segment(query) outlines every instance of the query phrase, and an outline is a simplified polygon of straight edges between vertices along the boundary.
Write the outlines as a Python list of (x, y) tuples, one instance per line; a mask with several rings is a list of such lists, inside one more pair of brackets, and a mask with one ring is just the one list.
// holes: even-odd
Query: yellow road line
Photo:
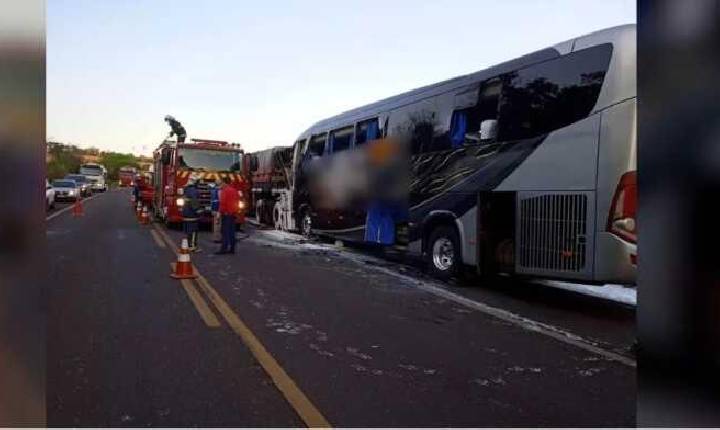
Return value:
[[(249, 328), (231, 308), (195, 267), (198, 276), (197, 280), (198, 284), (231, 328), (243, 341), (248, 347), (255, 358), (271, 378), (278, 389), (308, 427), (332, 427), (326, 419), (268, 351)], [(167, 233), (155, 224), (154, 227), (172, 249), (177, 252), (178, 248)]]
[[(221, 325), (219, 320), (215, 314), (210, 308), (208, 304), (196, 289), (192, 282), (188, 279), (181, 279), (180, 281), (185, 291), (203, 320), (208, 327), (220, 327)], [(174, 266), (171, 263), (171, 265), (174, 270)]]
[(159, 235), (156, 230), (152, 229), (154, 230), (149, 230), (156, 244), (161, 248), (166, 248), (166, 246)]
[(174, 252), (177, 253), (178, 249), (178, 247), (164, 230), (156, 224), (153, 224), (153, 227), (156, 232), (160, 234), (160, 235)]
[(271, 378), (276, 386), (299, 415), (308, 427), (332, 427), (329, 423), (280, 365), (239, 317), (211, 286), (205, 277), (199, 275), (197, 279), (198, 283), (234, 332), (239, 336), (249, 348), (255, 357)]

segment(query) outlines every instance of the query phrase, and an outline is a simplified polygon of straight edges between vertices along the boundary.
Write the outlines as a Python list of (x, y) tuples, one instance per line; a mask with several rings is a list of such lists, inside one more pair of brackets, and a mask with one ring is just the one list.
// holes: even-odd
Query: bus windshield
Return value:
[(240, 153), (228, 151), (219, 151), (203, 149), (185, 148), (178, 149), (178, 165), (193, 170), (224, 171), (241, 171), (240, 158)]

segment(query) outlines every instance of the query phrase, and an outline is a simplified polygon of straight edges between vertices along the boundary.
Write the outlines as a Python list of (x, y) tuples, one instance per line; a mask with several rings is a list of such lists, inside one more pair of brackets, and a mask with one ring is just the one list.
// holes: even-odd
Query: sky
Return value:
[(47, 139), (107, 150), (149, 155), (170, 132), (162, 118), (169, 114), (181, 121), (190, 137), (239, 142), (249, 152), (277, 145), (291, 145), (297, 136), (315, 122), (352, 108), (428, 84), (470, 73), (599, 29), (636, 22), (635, 0), (608, 0), (600, 2), (547, 0), (537, 1), (458, 0), (272, 1), (211, 0), (202, 2), (187, 0), (47, 0)]

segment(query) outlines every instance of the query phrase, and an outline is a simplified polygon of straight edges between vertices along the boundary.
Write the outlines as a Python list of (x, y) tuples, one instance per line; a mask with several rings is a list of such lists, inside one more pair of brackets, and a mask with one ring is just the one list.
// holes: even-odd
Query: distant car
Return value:
[(81, 197), (81, 188), (74, 180), (68, 179), (59, 179), (53, 181), (52, 185), (54, 192), (54, 197), (55, 201), (73, 201), (80, 197)]
[(64, 179), (67, 179), (75, 181), (81, 189), (81, 196), (84, 197), (92, 195), (92, 184), (89, 178), (84, 175), (78, 174), (67, 174)]
[(46, 178), (46, 210), (54, 209), (55, 205), (55, 190), (49, 181)]

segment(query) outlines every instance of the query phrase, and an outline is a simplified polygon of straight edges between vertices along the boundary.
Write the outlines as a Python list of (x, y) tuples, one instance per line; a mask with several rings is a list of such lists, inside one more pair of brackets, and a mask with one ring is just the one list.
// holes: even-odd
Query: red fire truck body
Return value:
[(217, 181), (229, 177), (232, 185), (240, 191), (241, 200), (236, 217), (237, 224), (244, 223), (249, 191), (249, 182), (245, 176), (243, 165), (243, 150), (237, 145), (222, 141), (194, 139), (189, 142), (181, 143), (165, 140), (154, 152), (154, 190), (153, 207), (156, 215), (168, 223), (178, 223), (182, 221), (182, 205), (184, 204), (183, 189), (191, 178), (195, 179), (200, 205), (200, 221), (208, 223), (212, 221), (211, 208), (211, 189)]
[(152, 178), (152, 174), (148, 172), (144, 172), (136, 175), (134, 181), (134, 182), (138, 188), (139, 193), (139, 197), (143, 205), (150, 207), (152, 207), (154, 199), (154, 190)]
[(118, 173), (119, 177), (119, 186), (122, 187), (134, 186), (134, 178), (136, 174), (137, 169), (134, 167), (124, 166), (120, 168)]

